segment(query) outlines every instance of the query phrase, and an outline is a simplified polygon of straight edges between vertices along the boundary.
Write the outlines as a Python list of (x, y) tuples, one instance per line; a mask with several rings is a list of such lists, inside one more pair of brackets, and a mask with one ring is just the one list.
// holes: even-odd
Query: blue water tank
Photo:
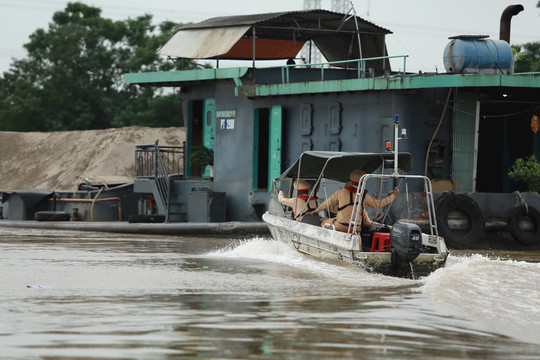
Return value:
[(487, 39), (488, 35), (461, 35), (449, 38), (452, 40), (445, 48), (443, 58), (445, 67), (448, 72), (461, 73), (502, 74), (513, 74), (513, 59), (512, 50), (509, 44), (503, 40), (495, 40)]

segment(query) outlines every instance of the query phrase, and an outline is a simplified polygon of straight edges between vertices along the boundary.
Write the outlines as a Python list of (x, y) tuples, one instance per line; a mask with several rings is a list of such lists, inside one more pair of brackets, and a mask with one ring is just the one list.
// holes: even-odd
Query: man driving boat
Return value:
[[(348, 182), (344, 188), (339, 189), (313, 211), (311, 215), (316, 215), (321, 211), (327, 209), (336, 209), (337, 213), (335, 217), (322, 220), (321, 227), (330, 227), (332, 224), (337, 231), (347, 231), (353, 210), (354, 200), (353, 200), (358, 188), (360, 178), (366, 173), (360, 169), (355, 169), (350, 175), (350, 187)], [(370, 227), (371, 221), (364, 206), (369, 206), (375, 208), (379, 208), (392, 203), (395, 198), (399, 193), (397, 186), (391, 195), (378, 201), (366, 193), (364, 197), (362, 219), (362, 227)], [(361, 194), (357, 194), (357, 201), (360, 201)]]

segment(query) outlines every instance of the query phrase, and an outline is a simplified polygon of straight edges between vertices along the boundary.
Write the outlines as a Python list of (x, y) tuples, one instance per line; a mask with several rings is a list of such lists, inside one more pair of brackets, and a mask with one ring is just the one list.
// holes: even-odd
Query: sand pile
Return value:
[(127, 127), (115, 129), (56, 132), (47, 133), (35, 132), (26, 133), (20, 132), (0, 132), (0, 190), (73, 190), (77, 188), (78, 182), (82, 177), (97, 178), (107, 176), (119, 176), (133, 179), (135, 175), (134, 159), (135, 145), (144, 144), (152, 144), (159, 139), (159, 145), (179, 146), (185, 139), (185, 128), (147, 128)]

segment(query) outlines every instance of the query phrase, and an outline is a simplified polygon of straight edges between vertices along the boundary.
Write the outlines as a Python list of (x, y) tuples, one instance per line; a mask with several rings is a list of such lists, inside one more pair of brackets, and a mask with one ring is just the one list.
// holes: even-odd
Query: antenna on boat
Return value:
[(389, 151), (393, 151), (394, 155), (394, 176), (398, 175), (398, 151), (399, 145), (398, 147), (399, 140), (405, 140), (407, 137), (406, 129), (402, 129), (401, 135), (399, 136), (398, 137), (399, 129), (399, 115), (395, 113), (394, 118), (394, 150), (392, 150), (391, 142), (387, 142), (386, 145), (386, 150)]

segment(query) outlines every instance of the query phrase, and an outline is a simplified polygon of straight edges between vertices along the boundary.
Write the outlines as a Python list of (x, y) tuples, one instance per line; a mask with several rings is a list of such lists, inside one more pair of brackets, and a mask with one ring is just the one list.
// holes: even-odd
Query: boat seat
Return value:
[(390, 235), (390, 233), (386, 233), (377, 232), (373, 233), (373, 237), (371, 247), (371, 252), (390, 252), (391, 248)]
[(372, 241), (372, 235), (370, 234), (361, 234), (361, 241), (362, 239), (361, 247), (363, 252), (369, 252), (371, 251)]
[(313, 225), (320, 227), (321, 226), (321, 222), (318, 216), (311, 216), (310, 214), (306, 214), (302, 219), (302, 221), (300, 222)]

